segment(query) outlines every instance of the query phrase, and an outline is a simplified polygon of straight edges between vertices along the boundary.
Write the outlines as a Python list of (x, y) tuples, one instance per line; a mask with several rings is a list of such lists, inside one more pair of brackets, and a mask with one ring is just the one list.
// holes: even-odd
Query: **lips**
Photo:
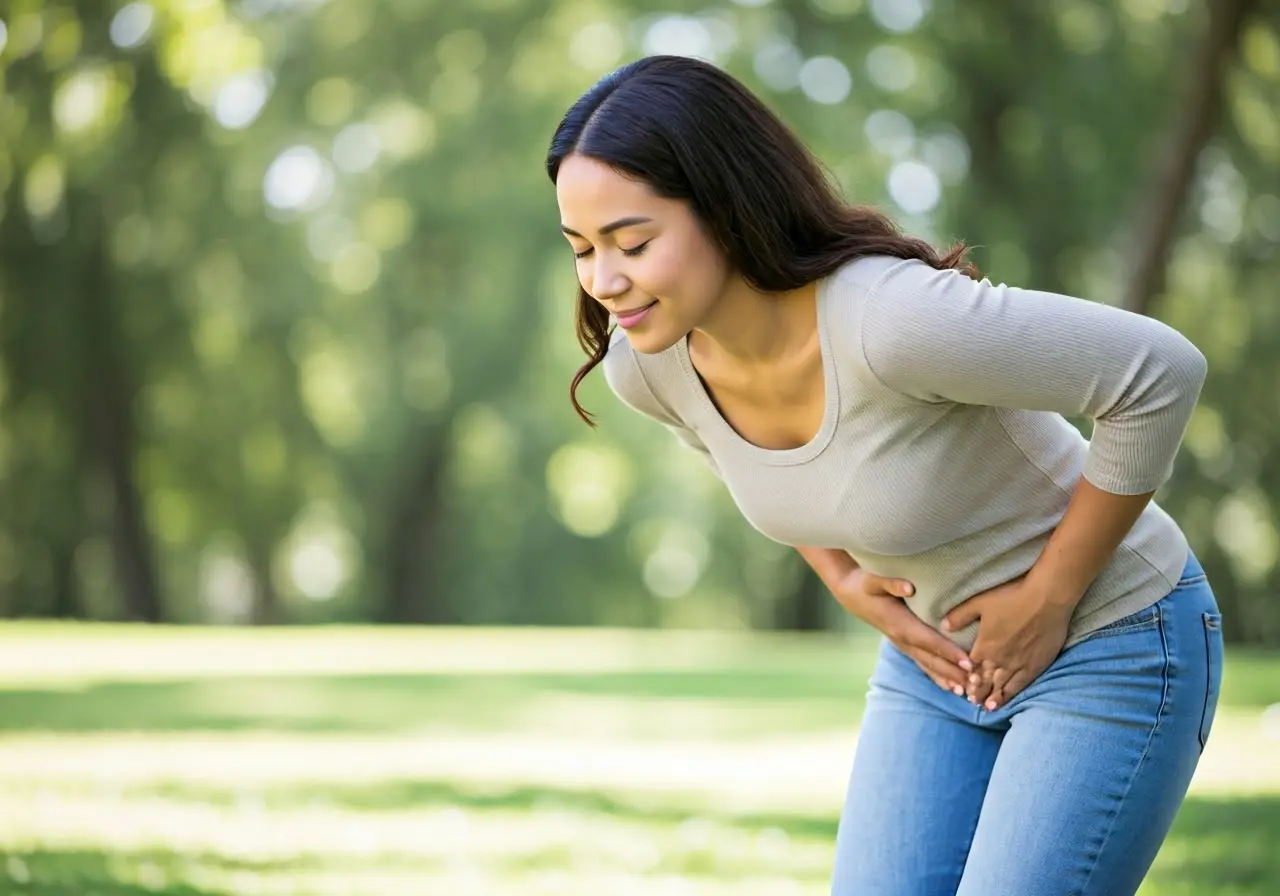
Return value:
[(621, 309), (613, 312), (614, 316), (618, 318), (635, 316), (641, 312), (646, 310), (656, 304), (657, 299), (647, 304), (630, 309)]
[(614, 316), (617, 321), (618, 325), (624, 329), (628, 329), (637, 325), (645, 318), (652, 308), (656, 306), (658, 302), (655, 300), (646, 305), (637, 307), (629, 310), (614, 312)]

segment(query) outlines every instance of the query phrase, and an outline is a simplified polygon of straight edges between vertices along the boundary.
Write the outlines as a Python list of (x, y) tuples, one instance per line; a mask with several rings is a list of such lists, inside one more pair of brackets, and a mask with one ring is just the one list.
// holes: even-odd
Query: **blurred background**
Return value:
[(824, 893), (844, 783), (875, 645), (792, 554), (742, 523), (717, 481), (665, 431), (619, 406), (596, 373), (580, 395), (602, 424), (593, 432), (571, 412), (567, 384), (583, 358), (573, 335), (574, 269), (542, 158), (561, 113), (603, 73), (642, 54), (677, 53), (710, 59), (740, 78), (798, 130), (851, 200), (883, 207), (909, 232), (944, 245), (963, 238), (990, 279), (1077, 295), (1156, 316), (1185, 332), (1210, 359), (1210, 376), (1161, 504), (1183, 524), (1224, 609), (1228, 670), (1215, 730), (1188, 800), (1143, 894), (1280, 893), (1280, 279), (1280, 6), (1267, 0), (1062, 0), (1048, 5), (946, 0), (712, 0), (655, 4), (610, 0), (0, 0), (0, 617), (0, 894), (125, 894)]

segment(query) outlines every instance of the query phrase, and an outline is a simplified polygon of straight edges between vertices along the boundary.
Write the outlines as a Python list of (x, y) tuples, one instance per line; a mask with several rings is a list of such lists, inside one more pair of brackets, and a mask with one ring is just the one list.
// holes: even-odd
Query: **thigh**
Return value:
[(994, 767), (958, 896), (1124, 896), (1135, 893), (1167, 834), (1191, 780), (1212, 719), (1221, 673), (1221, 643), (1216, 604), (1202, 578), (1186, 583), (1142, 615), (1069, 648), (1033, 685), (1008, 705), (1009, 727)]
[(942, 691), (910, 660), (885, 641), (871, 683), (839, 826), (832, 882), (832, 896), (888, 894), (895, 896), (953, 896), (960, 879), (986, 786), (999, 747), (1000, 733), (982, 729), (961, 717), (977, 712), (965, 699)]

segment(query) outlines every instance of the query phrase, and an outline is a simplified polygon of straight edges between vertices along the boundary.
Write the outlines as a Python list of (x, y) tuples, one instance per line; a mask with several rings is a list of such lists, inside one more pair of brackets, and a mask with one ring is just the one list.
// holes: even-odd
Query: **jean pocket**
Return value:
[(1097, 638), (1154, 628), (1159, 625), (1161, 616), (1161, 609), (1158, 602), (1095, 630), (1091, 632), (1083, 638), (1081, 642)]
[(1199, 728), (1199, 740), (1201, 752), (1205, 748), (1214, 719), (1221, 685), (1223, 658), (1223, 639), (1221, 629), (1221, 615), (1217, 613), (1202, 613), (1207, 666), (1206, 673), (1206, 683), (1202, 716)]

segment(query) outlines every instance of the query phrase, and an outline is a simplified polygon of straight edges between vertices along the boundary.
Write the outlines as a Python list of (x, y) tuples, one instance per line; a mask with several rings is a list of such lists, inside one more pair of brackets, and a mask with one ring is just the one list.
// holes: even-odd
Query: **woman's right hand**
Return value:
[(930, 679), (943, 689), (962, 697), (973, 665), (966, 652), (919, 618), (903, 602), (914, 594), (914, 587), (905, 580), (877, 576), (859, 567), (848, 572), (833, 590), (837, 602), (853, 615), (880, 631), (901, 651), (917, 663)]

